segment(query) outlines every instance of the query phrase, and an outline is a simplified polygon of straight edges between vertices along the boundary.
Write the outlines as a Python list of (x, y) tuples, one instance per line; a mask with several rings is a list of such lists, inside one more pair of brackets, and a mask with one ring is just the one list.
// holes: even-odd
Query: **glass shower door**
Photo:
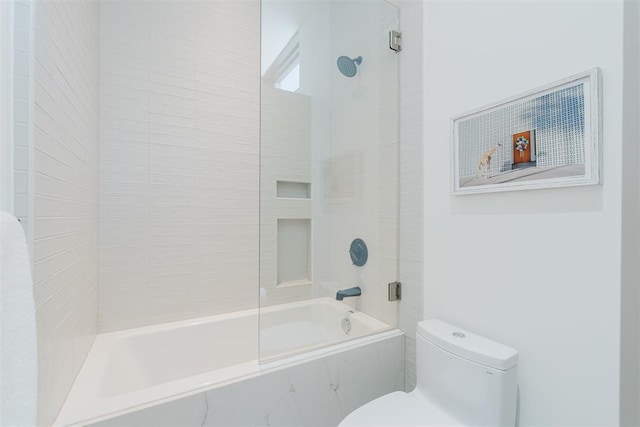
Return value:
[(397, 280), (398, 166), (398, 53), (389, 47), (390, 32), (399, 30), (398, 9), (385, 1), (332, 0), (304, 1), (262, 0), (262, 17), (260, 268), (260, 359), (264, 361), (306, 351), (397, 327), (397, 301), (389, 301), (388, 284)]

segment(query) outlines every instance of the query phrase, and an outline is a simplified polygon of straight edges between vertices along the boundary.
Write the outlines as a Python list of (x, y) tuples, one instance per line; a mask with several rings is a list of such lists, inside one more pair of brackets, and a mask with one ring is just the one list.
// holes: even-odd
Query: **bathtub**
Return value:
[[(359, 346), (402, 333), (361, 312), (349, 313), (351, 307), (329, 298), (311, 300), (263, 308), (259, 314), (257, 309), (107, 333), (98, 335), (54, 425), (84, 425), (230, 384), (300, 363)], [(345, 332), (342, 321), (348, 315), (350, 319), (350, 331)]]

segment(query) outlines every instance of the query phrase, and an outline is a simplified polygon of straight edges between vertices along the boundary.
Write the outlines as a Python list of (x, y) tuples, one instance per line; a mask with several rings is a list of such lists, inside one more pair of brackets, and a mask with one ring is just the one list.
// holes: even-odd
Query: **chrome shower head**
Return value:
[(354, 77), (357, 73), (357, 69), (356, 64), (359, 65), (362, 63), (362, 56), (358, 56), (357, 58), (353, 59), (346, 56), (340, 56), (337, 61), (337, 66), (339, 70), (344, 76), (349, 77)]

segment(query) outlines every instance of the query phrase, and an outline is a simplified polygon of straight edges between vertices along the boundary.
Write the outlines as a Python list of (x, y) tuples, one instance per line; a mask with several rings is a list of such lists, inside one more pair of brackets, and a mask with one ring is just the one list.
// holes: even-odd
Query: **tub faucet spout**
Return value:
[(336, 300), (341, 301), (346, 297), (351, 297), (360, 296), (361, 294), (361, 288), (359, 287), (353, 287), (346, 289), (337, 291), (336, 296)]

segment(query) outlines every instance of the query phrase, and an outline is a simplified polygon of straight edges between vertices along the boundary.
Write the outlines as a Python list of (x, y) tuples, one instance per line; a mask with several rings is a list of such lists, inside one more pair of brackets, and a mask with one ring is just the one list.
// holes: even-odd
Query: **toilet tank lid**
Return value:
[(418, 323), (417, 333), (425, 339), (449, 352), (461, 357), (492, 368), (500, 370), (508, 370), (517, 364), (518, 358), (518, 352), (512, 348), (480, 336), (437, 319), (429, 319)]

